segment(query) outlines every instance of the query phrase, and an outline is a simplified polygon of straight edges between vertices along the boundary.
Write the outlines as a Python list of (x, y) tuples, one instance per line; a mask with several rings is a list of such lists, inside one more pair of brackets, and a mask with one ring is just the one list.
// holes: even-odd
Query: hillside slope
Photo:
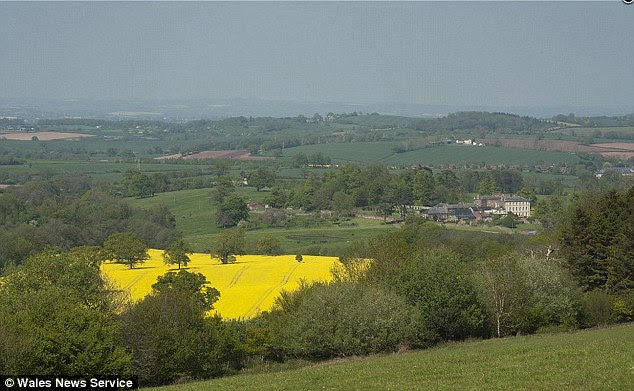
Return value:
[(452, 344), (428, 350), (330, 363), (284, 372), (228, 377), (214, 380), (160, 388), (165, 391), (212, 390), (557, 390), (627, 390), (634, 382), (634, 323), (610, 328), (589, 330), (572, 333), (519, 337)]

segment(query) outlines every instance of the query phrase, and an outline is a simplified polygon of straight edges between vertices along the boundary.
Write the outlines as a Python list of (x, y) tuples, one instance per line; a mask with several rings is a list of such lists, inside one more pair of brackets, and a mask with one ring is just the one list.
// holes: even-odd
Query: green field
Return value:
[(396, 142), (360, 142), (358, 143), (342, 143), (307, 145), (285, 149), (284, 156), (291, 157), (300, 151), (308, 154), (320, 152), (330, 157), (335, 162), (381, 163), (391, 165), (405, 165), (417, 163), (430, 165), (453, 164), (458, 165), (472, 163), (500, 164), (511, 165), (526, 165), (542, 163), (550, 164), (559, 163), (577, 163), (579, 159), (574, 153), (531, 150), (490, 146), (480, 147), (457, 145), (444, 145), (410, 151), (402, 153), (393, 153), (392, 148), (402, 143)]
[(108, 148), (113, 148), (119, 150), (129, 150), (140, 156), (146, 155), (150, 155), (148, 150), (155, 147), (168, 151), (174, 148), (178, 149), (182, 147), (186, 148), (194, 146), (199, 142), (205, 142), (205, 137), (198, 140), (162, 140), (149, 138), (135, 137), (128, 139), (108, 139), (101, 137), (91, 137), (78, 140), (25, 141), (9, 140), (4, 140), (0, 141), (0, 147), (10, 150), (35, 151), (35, 152), (46, 151), (52, 151), (77, 152), (94, 155), (105, 156)]
[(628, 390), (634, 382), (634, 324), (629, 324), (610, 328), (589, 330), (570, 333), (518, 337), (442, 345), (433, 349), (381, 356), (337, 361), (317, 364), (300, 369), (283, 372), (233, 376), (214, 380), (159, 388), (166, 391), (213, 390), (445, 390)]
[[(331, 224), (326, 222), (322, 225), (309, 227), (269, 228), (263, 228), (246, 231), (246, 238), (249, 246), (253, 247), (255, 243), (262, 235), (270, 234), (278, 238), (285, 253), (305, 253), (308, 249), (313, 253), (319, 253), (325, 247), (343, 246), (354, 240), (367, 239), (381, 232), (398, 229), (391, 225), (385, 225), (379, 220), (371, 220), (359, 218), (354, 218), (349, 221), (345, 221), (340, 224)], [(216, 226), (214, 217), (216, 210), (211, 197), (210, 189), (194, 189), (156, 194), (156, 196), (141, 199), (129, 198), (128, 200), (133, 207), (147, 209), (160, 205), (165, 205), (175, 216), (177, 227), (183, 233), (185, 238), (192, 246), (195, 251), (204, 252), (210, 249), (214, 239), (219, 233), (221, 229)], [(256, 191), (250, 187), (238, 187), (235, 192), (246, 200), (262, 202), (269, 193)], [(257, 220), (258, 214), (251, 212), (251, 220)]]
[[(139, 167), (138, 163), (132, 162), (102, 161), (88, 160), (68, 160), (64, 161), (58, 160), (32, 160), (26, 164), (1, 166), (2, 172), (17, 174), (28, 174), (48, 176), (55, 175), (87, 175), (93, 177), (94, 179), (112, 182), (120, 181), (127, 170)], [(205, 164), (182, 164), (164, 163), (157, 162), (155, 163), (140, 163), (141, 171), (147, 174), (162, 172), (199, 170), (201, 175), (210, 175), (211, 173), (209, 166)]]

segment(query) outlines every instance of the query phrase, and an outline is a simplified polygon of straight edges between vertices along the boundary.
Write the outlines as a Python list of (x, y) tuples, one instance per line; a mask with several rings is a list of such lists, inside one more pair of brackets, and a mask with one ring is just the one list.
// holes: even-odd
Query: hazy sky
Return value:
[(134, 3), (0, 3), (0, 98), (178, 99), (245, 98), (304, 101), (362, 102), (394, 102), (455, 105), (515, 105), (602, 106), (632, 104), (634, 95), (634, 8), (617, 0), (600, 3), (489, 3), (479, 2), (457, 3)]

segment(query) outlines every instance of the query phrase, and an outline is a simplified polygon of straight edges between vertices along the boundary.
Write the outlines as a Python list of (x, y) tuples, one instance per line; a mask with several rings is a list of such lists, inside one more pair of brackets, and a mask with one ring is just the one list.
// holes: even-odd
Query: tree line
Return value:
[(48, 180), (28, 183), (10, 190), (0, 193), (0, 243), (0, 268), (12, 264), (19, 264), (30, 255), (51, 247), (65, 250), (84, 245), (101, 245), (112, 233), (128, 231), (133, 232), (146, 243), (154, 247), (164, 248), (170, 243), (181, 236), (176, 226), (174, 217), (166, 207), (160, 206), (144, 211), (131, 208), (125, 201), (115, 198), (104, 189), (94, 187), (92, 180), (86, 177), (66, 177), (61, 176)]

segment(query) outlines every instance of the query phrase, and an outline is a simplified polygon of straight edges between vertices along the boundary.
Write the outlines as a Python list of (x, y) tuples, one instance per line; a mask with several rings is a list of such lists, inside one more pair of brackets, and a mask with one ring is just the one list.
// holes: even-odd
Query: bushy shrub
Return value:
[(454, 252), (445, 248), (438, 248), (420, 252), (411, 257), (398, 269), (396, 279), (392, 285), (393, 289), (407, 300), (409, 304), (415, 306), (419, 320), (419, 342), (425, 345), (440, 341), (461, 340), (470, 337), (482, 337), (488, 335), (488, 326), (485, 309), (479, 299), (475, 285), (471, 278), (470, 273), (467, 267)]
[(568, 329), (577, 327), (580, 307), (579, 294), (570, 274), (556, 264), (545, 259), (529, 257), (522, 257), (517, 254), (511, 254), (506, 256), (485, 261), (479, 265), (478, 276), (481, 295), (489, 310), (492, 325), (497, 336), (512, 335), (518, 333), (533, 333), (540, 329), (555, 326), (562, 326)]
[(283, 294), (268, 317), (272, 336), (272, 348), (281, 350), (286, 356), (309, 358), (325, 358), (367, 354), (394, 351), (411, 341), (413, 330), (413, 320), (411, 309), (403, 299), (395, 294), (379, 288), (363, 284), (342, 282), (330, 284), (317, 284), (302, 287), (296, 292)]
[(240, 366), (242, 354), (238, 341), (228, 326), (224, 324), (219, 316), (207, 317), (206, 313), (219, 296), (214, 288), (204, 287), (205, 279), (201, 274), (193, 274), (182, 270), (178, 273), (169, 273), (153, 285), (153, 292), (128, 310), (123, 316), (125, 340), (132, 353), (132, 363), (141, 383), (145, 385), (156, 385), (170, 383), (182, 379), (214, 377), (232, 371)]
[(0, 373), (11, 375), (33, 374), (55, 376), (106, 376), (129, 376), (132, 372), (129, 354), (124, 346), (120, 325), (115, 314), (122, 298), (102, 280), (98, 264), (98, 255), (82, 256), (79, 252), (69, 253), (57, 253), (49, 251), (32, 256), (19, 268), (2, 278), (0, 282)]
[(613, 315), (612, 311), (613, 307), (613, 298), (602, 289), (597, 289), (583, 293), (583, 305), (583, 316), (584, 326), (588, 327), (601, 326), (607, 325), (613, 322)]
[(629, 322), (634, 321), (634, 291), (630, 291), (628, 295), (617, 297), (613, 300), (612, 310), (614, 319), (618, 322)]
[(270, 255), (279, 255), (283, 252), (280, 241), (279, 239), (272, 235), (266, 234), (259, 238), (256, 244), (256, 249), (257, 253), (261, 254)]

